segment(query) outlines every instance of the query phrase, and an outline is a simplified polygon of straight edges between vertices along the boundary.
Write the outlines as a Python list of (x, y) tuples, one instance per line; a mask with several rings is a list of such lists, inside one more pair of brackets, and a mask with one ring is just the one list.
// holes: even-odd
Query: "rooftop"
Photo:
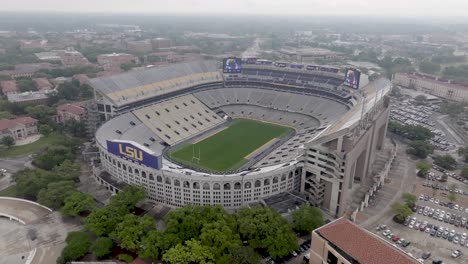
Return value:
[(81, 104), (77, 103), (73, 104), (67, 103), (68, 104), (63, 104), (58, 106), (57, 109), (57, 111), (68, 112), (77, 115), (81, 115), (85, 113), (86, 111), (86, 110)]
[(356, 225), (347, 219), (345, 218), (341, 218), (314, 231), (339, 248), (347, 254), (358, 261), (363, 264), (373, 264), (377, 263), (382, 264), (413, 264), (418, 262), (399, 249), (394, 247), (366, 230)]
[(0, 131), (7, 129), (11, 129), (15, 128), (18, 124), (22, 124), (24, 125), (37, 122), (37, 120), (33, 118), (29, 117), (18, 117), (20, 118), (12, 119), (0, 119)]
[(7, 95), (8, 101), (13, 102), (22, 102), (33, 101), (38, 100), (47, 99), (48, 97), (46, 93), (41, 91), (36, 91), (38, 92), (28, 92), (17, 94), (9, 94)]
[(1, 89), (3, 93), (4, 94), (5, 94), (13, 92), (18, 92), (19, 90), (18, 88), (15, 80), (12, 80), (8, 81), (1, 81), (0, 84)]

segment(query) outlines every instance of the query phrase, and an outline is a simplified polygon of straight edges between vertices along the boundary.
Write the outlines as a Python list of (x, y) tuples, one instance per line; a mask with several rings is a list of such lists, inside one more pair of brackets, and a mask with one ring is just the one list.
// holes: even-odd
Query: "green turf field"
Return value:
[[(169, 151), (170, 157), (179, 162), (204, 169), (220, 172), (228, 171), (237, 169), (247, 162), (246, 156), (247, 156), (274, 138), (280, 138), (290, 133), (293, 129), (288, 127), (257, 121), (246, 119), (235, 119), (229, 125), (229, 127), (195, 144), (185, 145), (173, 150)], [(192, 161), (194, 151), (196, 157), (201, 156), (200, 161)]]

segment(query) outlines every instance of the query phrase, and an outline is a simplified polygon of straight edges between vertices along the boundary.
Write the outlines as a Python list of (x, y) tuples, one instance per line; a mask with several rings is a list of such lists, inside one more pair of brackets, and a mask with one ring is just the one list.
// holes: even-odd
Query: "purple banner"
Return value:
[(133, 144), (129, 142), (111, 141), (107, 140), (107, 148), (108, 152), (141, 165), (160, 170), (162, 166), (162, 160), (161, 156), (155, 156), (141, 149)]

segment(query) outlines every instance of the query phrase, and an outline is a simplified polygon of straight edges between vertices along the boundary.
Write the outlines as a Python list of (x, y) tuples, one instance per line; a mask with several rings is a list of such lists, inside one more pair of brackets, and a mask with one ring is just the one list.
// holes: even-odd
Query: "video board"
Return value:
[(157, 156), (150, 153), (142, 149), (143, 146), (140, 147), (133, 143), (128, 141), (114, 140), (115, 141), (107, 140), (107, 148), (108, 152), (141, 165), (160, 170), (162, 166), (162, 160), (161, 156)]
[(361, 72), (359, 70), (352, 68), (348, 68), (346, 71), (344, 83), (344, 85), (350, 87), (354, 89), (359, 89), (360, 80), (360, 76)]
[(241, 73), (242, 71), (242, 61), (240, 58), (230, 57), (231, 58), (227, 58), (223, 59), (223, 72), (226, 73)]

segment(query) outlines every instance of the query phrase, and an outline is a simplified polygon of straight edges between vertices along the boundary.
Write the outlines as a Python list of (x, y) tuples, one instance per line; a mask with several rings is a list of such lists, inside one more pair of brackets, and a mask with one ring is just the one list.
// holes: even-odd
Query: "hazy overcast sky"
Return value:
[(229, 13), (236, 14), (274, 14), (295, 15), (299, 14), (306, 15), (310, 14), (329, 15), (366, 15), (389, 16), (457, 16), (468, 17), (468, 0), (228, 0), (110, 0), (0, 0), (0, 11), (49, 11), (84, 12), (141, 13), (139, 12), (150, 13), (213, 14), (221, 13), (225, 14)]

